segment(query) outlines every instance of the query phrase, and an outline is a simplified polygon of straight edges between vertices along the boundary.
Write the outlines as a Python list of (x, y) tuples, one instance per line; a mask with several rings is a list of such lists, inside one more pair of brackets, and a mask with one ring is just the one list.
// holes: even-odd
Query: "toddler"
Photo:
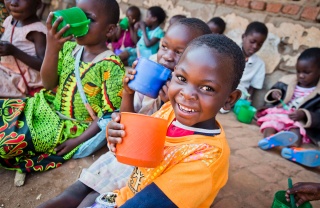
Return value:
[[(265, 138), (259, 142), (259, 147), (265, 150), (277, 146), (299, 146), (303, 143), (307, 143), (311, 142), (317, 145), (320, 145), (320, 138), (319, 134), (320, 128), (320, 100), (319, 96), (320, 90), (320, 48), (310, 48), (302, 52), (298, 58), (296, 66), (297, 75), (288, 75), (280, 79), (265, 96), (265, 101), (270, 104), (279, 106), (268, 108), (259, 112), (257, 121)], [(282, 149), (282, 156), (308, 166), (315, 166), (320, 165), (320, 159), (315, 156), (319, 154), (311, 150), (309, 151), (287, 148)], [(310, 159), (314, 153), (314, 160)], [(310, 157), (308, 160), (306, 156)]]
[(0, 54), (1, 58), (0, 71), (0, 98), (20, 98), (29, 95), (33, 95), (35, 91), (39, 91), (42, 86), (40, 75), (40, 69), (44, 57), (46, 45), (46, 27), (41, 22), (36, 14), (37, 10), (41, 5), (41, 0), (32, 0), (34, 1), (26, 0), (6, 0), (5, 4), (11, 15), (7, 17), (3, 24), (5, 30), (0, 43)]
[(159, 47), (159, 43), (160, 39), (164, 36), (164, 32), (160, 26), (164, 21), (166, 17), (166, 13), (161, 7), (157, 6), (153, 6), (148, 9), (145, 21), (136, 22), (134, 26), (137, 32), (136, 34), (136, 39), (140, 38), (137, 43), (137, 48), (131, 48), (126, 50), (119, 55), (123, 62), (128, 61), (128, 65), (131, 66), (133, 62), (136, 58), (141, 56), (147, 58), (148, 58), (153, 54), (157, 53)]
[(207, 23), (209, 27), (213, 34), (223, 34), (225, 30), (226, 26), (226, 24), (224, 20), (222, 18), (218, 17), (214, 17), (207, 22)]
[(12, 170), (24, 172), (44, 171), (59, 167), (64, 162), (72, 157), (82, 143), (94, 136), (99, 130), (97, 123), (99, 117), (106, 113), (110, 113), (119, 108), (121, 103), (122, 81), (125, 71), (119, 58), (111, 54), (104, 43), (110, 37), (119, 19), (119, 6), (116, 0), (79, 0), (76, 5), (83, 10), (91, 21), (88, 33), (84, 36), (76, 38), (76, 42), (71, 42), (72, 36), (62, 37), (63, 33), (68, 29), (69, 25), (57, 32), (57, 28), (62, 19), (61, 17), (52, 25), (53, 12), (49, 16), (47, 22), (48, 32), (47, 39), (48, 45), (44, 61), (41, 70), (44, 86), (48, 89), (58, 88), (56, 94), (52, 99), (43, 89), (32, 98), (22, 99), (10, 99), (0, 100), (0, 107), (2, 111), (0, 119), (0, 126), (3, 135), (0, 139), (0, 166)]

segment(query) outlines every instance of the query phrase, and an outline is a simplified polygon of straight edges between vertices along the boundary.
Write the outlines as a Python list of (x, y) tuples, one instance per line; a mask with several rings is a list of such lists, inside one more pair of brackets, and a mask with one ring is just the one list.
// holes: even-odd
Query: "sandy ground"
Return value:
[[(319, 182), (319, 178), (320, 168), (306, 168), (281, 158), (279, 148), (269, 151), (262, 151), (257, 147), (257, 143), (261, 137), (258, 127), (253, 124), (249, 125), (239, 123), (232, 112), (226, 115), (218, 115), (218, 118), (224, 127), (231, 150), (229, 179), (227, 184), (219, 193), (212, 207), (217, 208), (227, 208), (240, 207), (247, 208), (270, 207), (273, 200), (273, 196), (276, 191), (286, 189), (287, 185), (287, 178), (292, 176), (293, 182), (306, 181)], [(0, 208), (15, 208), (19, 207), (28, 208), (32, 208), (57, 195), (77, 179), (82, 169), (89, 166), (107, 149), (102, 149), (93, 156), (78, 160), (70, 160), (59, 168), (46, 172), (28, 174), (25, 185), (21, 187), (14, 187), (13, 182), (15, 172), (2, 169), (0, 169)], [(320, 202), (312, 202), (314, 207), (320, 207)]]

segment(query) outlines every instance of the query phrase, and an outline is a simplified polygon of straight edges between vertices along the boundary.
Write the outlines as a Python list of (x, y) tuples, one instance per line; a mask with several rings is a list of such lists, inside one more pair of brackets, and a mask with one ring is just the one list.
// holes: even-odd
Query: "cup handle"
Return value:
[(87, 20), (83, 22), (70, 24), (70, 27), (77, 27), (91, 23), (90, 22), (89, 18), (88, 20)]

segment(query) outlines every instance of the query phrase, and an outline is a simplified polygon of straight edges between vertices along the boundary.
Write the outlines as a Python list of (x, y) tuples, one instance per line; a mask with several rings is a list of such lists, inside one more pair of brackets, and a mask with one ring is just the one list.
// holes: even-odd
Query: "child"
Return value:
[[(179, 20), (169, 28), (165, 36), (161, 42), (160, 48), (157, 54), (157, 59), (158, 63), (173, 71), (188, 43), (195, 38), (202, 35), (211, 33), (209, 28), (202, 20), (195, 18), (184, 18)], [(129, 70), (127, 76), (124, 81), (124, 85), (123, 98), (120, 111), (133, 112), (140, 113), (150, 115), (160, 109), (161, 103), (164, 103), (168, 101), (167, 93), (167, 89), (168, 83), (164, 85), (162, 89), (159, 93), (159, 97), (155, 99), (142, 95), (141, 93), (135, 92), (132, 89), (128, 88), (128, 83), (130, 79), (133, 79), (133, 77), (136, 72), (135, 70)]]
[(179, 15), (175, 15), (170, 18), (169, 22), (169, 26), (167, 27), (169, 27), (173, 24), (181, 19), (186, 18), (186, 16), (185, 15), (177, 14)]
[[(65, 204), (64, 200), (74, 203), (73, 206), (77, 206), (84, 207), (92, 205), (96, 197), (105, 192), (112, 191), (124, 187), (126, 182), (130, 175), (133, 169), (133, 167), (119, 163), (111, 152), (107, 152), (91, 165), (88, 169), (84, 169), (78, 181), (71, 186), (59, 196), (43, 204), (42, 207), (60, 207)], [(195, 38), (205, 34), (210, 34), (211, 32), (206, 23), (199, 19), (195, 18), (186, 18), (180, 20), (172, 25), (168, 30), (162, 40), (160, 48), (157, 54), (158, 56), (158, 63), (163, 65), (172, 70), (177, 64), (188, 43)], [(154, 102), (144, 102), (143, 104), (144, 108), (138, 113), (146, 113), (151, 114), (157, 111), (160, 107), (160, 105), (152, 104)], [(123, 90), (123, 99), (125, 99), (126, 90)], [(127, 90), (128, 79), (124, 83)], [(149, 98), (156, 103), (158, 99)], [(128, 105), (133, 107), (133, 102)], [(151, 110), (144, 111), (143, 109), (149, 109)], [(143, 100), (147, 99), (146, 95)], [(122, 101), (122, 106), (125, 105)], [(149, 108), (148, 108), (148, 104), (150, 104)]]
[(9, 16), (9, 14), (5, 6), (4, 1), (5, 0), (0, 0), (0, 39), (4, 31), (3, 23), (5, 19)]
[(296, 205), (298, 207), (304, 203), (310, 201), (320, 200), (320, 183), (310, 182), (299, 182), (295, 184), (294, 184), (292, 188), (288, 189), (286, 192), (286, 199), (289, 203), (290, 201), (290, 195), (293, 194), (294, 194)]
[(6, 0), (5, 4), (10, 13), (10, 17), (7, 17), (3, 25), (5, 27), (5, 31), (1, 38), (0, 49), (1, 62), (0, 67), (0, 98), (19, 98), (24, 97), (27, 95), (31, 95), (33, 90), (42, 86), (42, 84), (39, 71), (44, 57), (46, 45), (46, 27), (41, 22), (36, 13), (37, 9), (41, 6), (41, 0), (36, 0), (32, 1), (26, 0), (22, 0), (18, 1), (14, 0)]
[[(144, 168), (136, 167), (128, 181), (127, 186), (118, 191), (116, 202), (118, 207), (209, 207), (220, 190), (227, 181), (229, 149), (222, 126), (216, 121), (216, 114), (223, 105), (225, 109), (230, 109), (241, 95), (240, 91), (236, 89), (242, 75), (245, 63), (241, 50), (234, 42), (223, 35), (203, 35), (192, 41), (187, 47), (174, 71), (168, 90), (169, 102), (152, 116), (168, 119), (168, 127), (164, 153), (164, 159), (157, 168)], [(118, 123), (120, 119), (120, 114), (114, 114), (112, 119), (107, 128), (108, 135), (107, 139), (111, 144), (111, 150), (115, 151), (115, 144), (120, 143), (125, 133), (124, 125)]]
[(226, 24), (224, 20), (222, 18), (218, 17), (214, 17), (207, 22), (207, 23), (209, 27), (213, 34), (223, 34), (225, 30), (226, 26)]
[(138, 33), (136, 35), (140, 37), (139, 41), (137, 43), (137, 49), (129, 49), (123, 52), (119, 56), (123, 62), (128, 61), (128, 65), (131, 66), (133, 62), (136, 58), (141, 56), (148, 58), (153, 54), (157, 53), (159, 47), (159, 43), (160, 39), (164, 36), (164, 31), (159, 27), (164, 21), (166, 17), (166, 13), (161, 7), (157, 6), (153, 6), (148, 9), (145, 21), (141, 21), (136, 23), (134, 27)]
[[(137, 6), (132, 6), (127, 9), (126, 13), (126, 17), (121, 21), (120, 20), (120, 25), (117, 32), (116, 37), (117, 40), (112, 42), (112, 48), (116, 55), (121, 53), (126, 47), (129, 47), (134, 48), (137, 42), (135, 34), (134, 25), (135, 23), (140, 21), (140, 10)], [(123, 22), (126, 24), (121, 24)]]
[[(107, 38), (112, 34), (119, 17), (119, 4), (114, 0), (79, 0), (76, 5), (83, 10), (91, 21), (89, 30), (87, 35), (76, 38), (76, 42), (70, 42), (71, 36), (63, 38), (62, 34), (69, 28), (68, 24), (57, 33), (57, 28), (62, 19), (61, 17), (51, 26), (53, 14), (49, 15), (47, 22), (48, 32), (47, 38), (48, 44), (44, 61), (41, 70), (44, 86), (48, 89), (52, 89), (58, 86), (56, 96), (51, 98), (43, 91), (36, 93), (34, 98), (12, 100), (8, 99), (0, 101), (1, 116), (0, 123), (3, 135), (0, 140), (0, 165), (5, 168), (22, 172), (44, 171), (58, 167), (75, 153), (81, 144), (99, 132), (97, 121), (104, 113), (112, 112), (120, 107), (121, 100), (122, 82), (124, 70), (119, 58), (109, 53), (105, 44)], [(80, 58), (78, 71), (81, 77), (78, 83), (83, 86), (83, 90), (78, 89), (75, 66), (75, 56)], [(87, 102), (82, 99), (79, 91), (83, 91)]]
[[(259, 113), (258, 124), (262, 126), (260, 128), (265, 138), (258, 142), (261, 149), (269, 149), (276, 146), (299, 146), (303, 143), (309, 143), (310, 139), (314, 144), (319, 145), (320, 139), (319, 133), (320, 131), (320, 73), (320, 48), (310, 48), (301, 53), (301, 54), (298, 58), (296, 66), (297, 71), (297, 75), (288, 75), (280, 79), (265, 96), (265, 102), (275, 105), (278, 105), (280, 100), (285, 104), (275, 107), (263, 110)], [(310, 158), (314, 154), (319, 154), (312, 150), (308, 151), (295, 149), (286, 148), (282, 150), (282, 156), (292, 160), (296, 159), (296, 162), (298, 162), (308, 166), (313, 166), (320, 165), (319, 159), (315, 160), (304, 160), (303, 157), (309, 154)], [(300, 153), (304, 152), (305, 155), (299, 155), (303, 158), (294, 157)]]
[[(262, 89), (264, 81), (265, 75), (265, 65), (264, 61), (260, 58), (255, 53), (259, 51), (267, 37), (268, 33), (268, 30), (264, 23), (258, 22), (251, 22), (247, 27), (244, 34), (242, 36), (242, 50), (246, 60), (246, 66), (241, 79), (238, 89), (241, 90), (242, 94), (241, 98), (251, 100), (254, 95), (255, 89)], [(225, 109), (221, 109), (219, 113), (229, 113)]]

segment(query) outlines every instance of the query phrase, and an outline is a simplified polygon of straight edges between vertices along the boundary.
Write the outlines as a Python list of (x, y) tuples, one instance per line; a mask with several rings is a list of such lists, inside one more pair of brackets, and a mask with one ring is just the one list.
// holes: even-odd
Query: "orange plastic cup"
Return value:
[(124, 125), (126, 135), (123, 139), (121, 144), (117, 144), (116, 157), (118, 161), (122, 163), (140, 167), (146, 167), (151, 168), (156, 167), (160, 164), (163, 159), (164, 155), (164, 145), (166, 136), (167, 126), (167, 120), (161, 118), (157, 118), (145, 115), (133, 113), (123, 112), (122, 111), (120, 123)]

